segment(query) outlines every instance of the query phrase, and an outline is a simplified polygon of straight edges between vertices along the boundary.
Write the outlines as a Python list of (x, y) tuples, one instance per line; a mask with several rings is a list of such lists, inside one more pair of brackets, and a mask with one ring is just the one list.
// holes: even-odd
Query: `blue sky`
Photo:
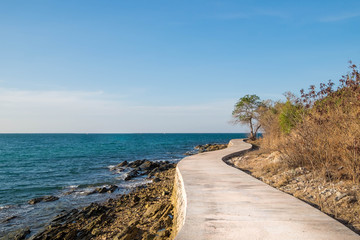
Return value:
[(244, 132), (246, 128), (229, 124), (232, 108), (237, 99), (246, 94), (257, 94), (263, 99), (281, 99), (284, 92), (289, 91), (298, 93), (300, 89), (332, 79), (336, 80), (348, 71), (348, 60), (360, 65), (360, 1), (152, 1), (69, 1), (12, 1), (0, 1), (0, 132)]

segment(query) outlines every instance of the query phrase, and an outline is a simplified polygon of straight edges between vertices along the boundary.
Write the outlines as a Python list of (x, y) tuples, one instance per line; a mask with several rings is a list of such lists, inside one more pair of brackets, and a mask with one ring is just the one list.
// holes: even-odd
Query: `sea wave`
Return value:
[(68, 185), (70, 186), (65, 186), (64, 189), (75, 189), (79, 187), (79, 185)]
[(5, 206), (0, 206), (0, 210), (12, 208), (14, 206), (12, 205), (3, 205)]
[(115, 170), (116, 169), (116, 165), (110, 165), (106, 167), (111, 171)]

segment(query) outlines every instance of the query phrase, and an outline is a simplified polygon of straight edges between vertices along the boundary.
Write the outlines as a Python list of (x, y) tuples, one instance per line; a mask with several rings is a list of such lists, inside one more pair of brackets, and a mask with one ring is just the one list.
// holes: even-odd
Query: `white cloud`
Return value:
[(238, 126), (235, 127), (228, 124), (234, 101), (236, 100), (226, 100), (210, 103), (188, 105), (168, 106), (132, 105), (126, 103), (122, 100), (112, 98), (107, 94), (101, 91), (94, 92), (78, 91), (28, 91), (13, 89), (0, 89), (0, 132), (22, 132), (26, 133), (33, 132), (141, 132), (238, 132), (244, 129)]

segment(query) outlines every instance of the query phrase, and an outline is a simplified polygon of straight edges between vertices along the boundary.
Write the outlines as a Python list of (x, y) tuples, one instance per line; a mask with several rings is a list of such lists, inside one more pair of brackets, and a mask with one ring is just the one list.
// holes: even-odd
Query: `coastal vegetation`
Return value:
[(261, 116), (261, 112), (263, 104), (260, 100), (260, 98), (256, 95), (246, 95), (243, 97), (241, 97), (235, 105), (232, 115), (234, 119), (234, 123), (240, 123), (248, 125), (250, 129), (250, 133), (249, 138), (253, 140), (255, 140), (257, 135), (257, 133), (261, 127), (261, 123), (259, 121), (259, 117)]
[(264, 181), (316, 206), (325, 212), (346, 223), (358, 232), (360, 228), (360, 207), (359, 203), (360, 171), (360, 74), (358, 68), (350, 62), (350, 71), (341, 78), (337, 83), (330, 81), (320, 84), (318, 89), (313, 85), (306, 91), (301, 89), (300, 96), (290, 93), (286, 93), (286, 101), (262, 101), (254, 111), (258, 114), (256, 119), (263, 132), (263, 137), (255, 142), (261, 149), (245, 157), (232, 160), (232, 164), (250, 173)]
[(338, 85), (331, 81), (325, 83), (321, 83), (318, 91), (314, 86), (310, 86), (308, 91), (300, 90), (300, 97), (296, 97), (292, 94), (287, 94), (287, 98), (286, 102), (272, 102), (268, 101), (266, 108), (259, 116), (259, 122), (264, 130), (264, 136), (261, 141), (263, 146), (267, 148), (280, 151), (283, 154), (285, 162), (288, 166), (293, 168), (300, 167), (306, 167), (315, 171), (329, 181), (350, 180), (354, 183), (360, 183), (360, 74), (356, 66), (351, 64), (351, 72), (345, 75), (340, 79)]

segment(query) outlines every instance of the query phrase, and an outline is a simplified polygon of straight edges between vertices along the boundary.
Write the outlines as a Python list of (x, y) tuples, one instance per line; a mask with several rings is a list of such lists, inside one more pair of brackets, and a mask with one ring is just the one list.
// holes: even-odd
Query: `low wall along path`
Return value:
[(182, 199), (176, 200), (181, 204), (178, 210), (182, 219), (178, 219), (179, 231), (175, 240), (209, 240), (242, 239), (251, 240), (259, 239), (294, 240), (298, 239), (309, 240), (346, 240), (355, 239), (360, 240), (359, 236), (340, 223), (325, 214), (305, 203), (264, 183), (241, 171), (225, 164), (222, 159), (246, 150), (250, 149), (251, 145), (240, 139), (230, 141), (228, 148), (218, 151), (202, 153), (193, 156), (187, 157), (180, 161), (177, 171), (178, 183), (183, 185), (177, 187), (179, 192), (177, 196)]

